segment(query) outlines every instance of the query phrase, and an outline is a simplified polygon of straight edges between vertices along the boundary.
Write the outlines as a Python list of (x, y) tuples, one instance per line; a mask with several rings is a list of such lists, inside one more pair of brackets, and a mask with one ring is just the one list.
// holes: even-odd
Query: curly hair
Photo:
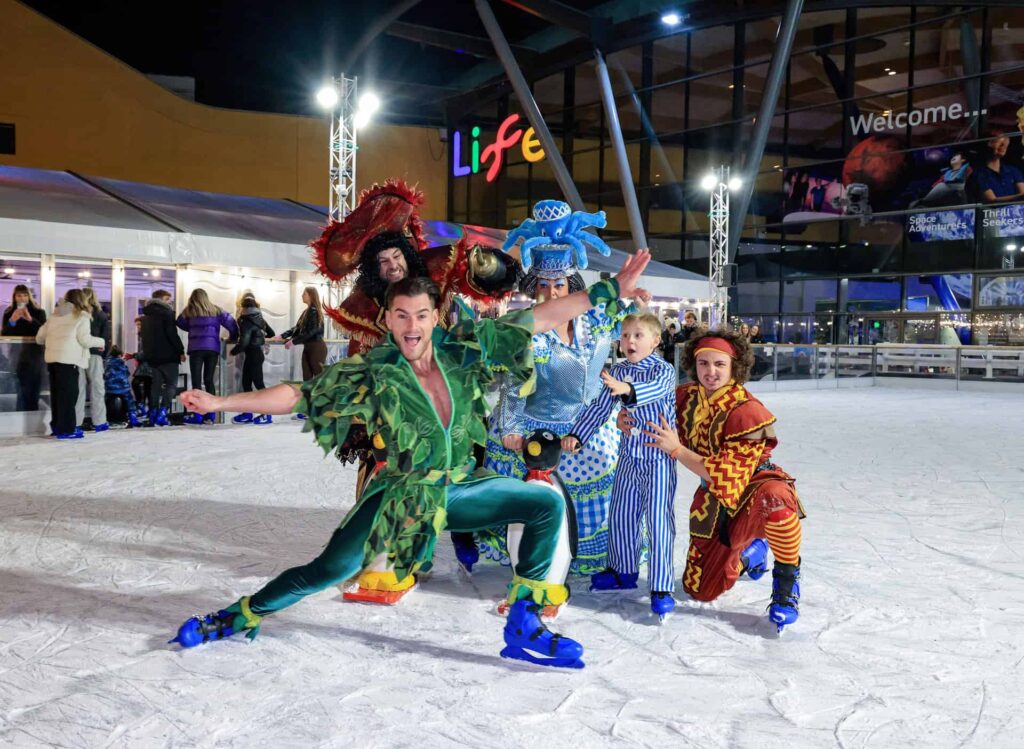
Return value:
[(706, 338), (715, 337), (721, 338), (731, 343), (737, 352), (737, 356), (732, 359), (732, 377), (737, 384), (742, 384), (748, 381), (754, 364), (754, 355), (748, 338), (742, 336), (737, 332), (730, 329), (718, 329), (711, 331), (695, 332), (684, 344), (681, 362), (681, 367), (693, 382), (698, 382), (695, 353), (698, 349), (700, 341)]
[(397, 232), (384, 232), (367, 242), (361, 254), (355, 286), (374, 299), (380, 301), (384, 299), (389, 283), (381, 278), (378, 256), (381, 251), (394, 247), (400, 249), (405, 259), (409, 278), (429, 277), (429, 272), (423, 259), (404, 235)]

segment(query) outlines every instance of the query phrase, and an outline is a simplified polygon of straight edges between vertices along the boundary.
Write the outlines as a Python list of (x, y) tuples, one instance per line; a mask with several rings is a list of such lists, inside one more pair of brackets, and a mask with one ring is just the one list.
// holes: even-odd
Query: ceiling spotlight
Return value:
[(161, 275), (161, 271), (158, 269), (153, 269), (151, 272), (151, 276), (155, 278), (159, 278)]
[(682, 17), (677, 12), (670, 12), (665, 14), (661, 18), (661, 22), (670, 27), (678, 26), (682, 21)]
[(1016, 251), (1017, 249), (1017, 245), (1015, 244), (1007, 244), (1005, 247), (1005, 251), (1011, 252), (1012, 251)]
[(742, 185), (742, 180), (738, 177), (734, 176), (729, 179), (728, 188), (732, 191), (738, 191)]
[(719, 179), (717, 175), (713, 173), (709, 173), (703, 177), (700, 184), (702, 188), (707, 191), (715, 189), (719, 183)]
[(15, 271), (16, 270), (12, 267), (5, 267), (2, 272), (6, 275), (12, 275)]
[(888, 73), (889, 76), (893, 76), (897, 74), (895, 70), (889, 70)]
[(339, 95), (336, 89), (333, 85), (325, 85), (316, 93), (316, 98), (319, 105), (325, 109), (333, 109), (337, 104), (339, 99)]

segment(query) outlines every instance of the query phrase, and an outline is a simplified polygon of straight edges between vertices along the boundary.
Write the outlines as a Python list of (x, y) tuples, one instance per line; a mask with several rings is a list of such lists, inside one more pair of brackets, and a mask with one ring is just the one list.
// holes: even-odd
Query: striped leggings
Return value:
[(675, 535), (674, 500), (677, 479), (675, 463), (667, 456), (660, 453), (660, 457), (642, 458), (620, 455), (612, 491), (608, 523), (610, 544), (609, 553), (609, 566), (620, 573), (631, 574), (638, 572), (644, 520), (649, 536), (649, 563), (648, 580), (651, 591), (672, 592), (675, 586), (672, 558)]

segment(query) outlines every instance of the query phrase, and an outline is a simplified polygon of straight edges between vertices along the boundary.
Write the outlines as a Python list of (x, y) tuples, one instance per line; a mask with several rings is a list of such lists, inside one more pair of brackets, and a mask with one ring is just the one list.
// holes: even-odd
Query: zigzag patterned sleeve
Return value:
[(730, 508), (736, 508), (760, 461), (767, 443), (763, 440), (750, 440), (738, 439), (725, 442), (722, 447), (716, 454), (704, 459), (704, 464), (710, 476), (709, 491), (723, 504)]

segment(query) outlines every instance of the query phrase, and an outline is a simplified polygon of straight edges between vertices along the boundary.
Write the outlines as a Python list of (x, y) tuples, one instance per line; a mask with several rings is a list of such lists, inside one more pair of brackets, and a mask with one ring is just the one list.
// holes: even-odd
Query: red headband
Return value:
[(737, 358), (737, 352), (734, 346), (728, 341), (720, 337), (711, 336), (703, 338), (699, 342), (699, 347), (694, 354), (695, 356), (705, 350), (712, 350), (727, 354), (733, 358)]

